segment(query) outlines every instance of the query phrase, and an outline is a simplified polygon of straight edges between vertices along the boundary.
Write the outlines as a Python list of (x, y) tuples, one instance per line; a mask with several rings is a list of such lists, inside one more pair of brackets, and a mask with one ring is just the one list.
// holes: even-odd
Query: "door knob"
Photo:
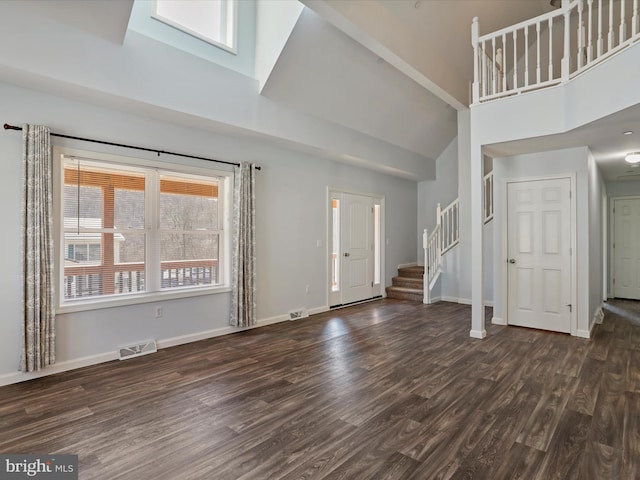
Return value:
[(508, 262), (512, 264), (515, 264), (516, 262), (516, 260), (512, 258), (513, 259), (509, 259)]
[(349, 257), (350, 255), (350, 253), (346, 252), (344, 254), (345, 257)]

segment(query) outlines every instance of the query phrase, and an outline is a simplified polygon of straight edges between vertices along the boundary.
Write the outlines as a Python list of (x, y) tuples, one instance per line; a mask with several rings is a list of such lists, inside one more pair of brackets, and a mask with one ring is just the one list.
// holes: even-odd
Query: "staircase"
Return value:
[[(433, 302), (432, 291), (442, 272), (442, 257), (459, 243), (459, 199), (456, 199), (443, 209), (438, 202), (436, 209), (436, 226), (430, 234), (425, 228), (423, 234), (424, 266), (413, 266), (398, 269), (398, 276), (392, 278), (392, 286), (386, 288), (387, 297), (391, 298), (417, 301), (429, 304)], [(484, 176), (484, 222), (487, 223), (493, 219), (493, 170)]]
[(422, 303), (424, 295), (423, 286), (424, 266), (414, 266), (398, 269), (398, 276), (392, 278), (392, 286), (386, 288), (386, 293), (388, 298), (417, 301)]

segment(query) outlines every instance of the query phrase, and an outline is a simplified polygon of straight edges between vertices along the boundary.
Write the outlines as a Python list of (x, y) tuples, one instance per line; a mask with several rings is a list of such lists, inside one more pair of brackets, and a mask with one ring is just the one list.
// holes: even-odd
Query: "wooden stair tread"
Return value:
[(423, 294), (423, 289), (412, 288), (408, 287), (396, 286), (389, 286), (391, 287), (386, 287), (387, 289), (388, 290), (400, 292), (411, 293), (416, 293)]
[(398, 276), (408, 278), (417, 278), (422, 279), (424, 272), (424, 266), (413, 266), (411, 267), (406, 267), (398, 269)]

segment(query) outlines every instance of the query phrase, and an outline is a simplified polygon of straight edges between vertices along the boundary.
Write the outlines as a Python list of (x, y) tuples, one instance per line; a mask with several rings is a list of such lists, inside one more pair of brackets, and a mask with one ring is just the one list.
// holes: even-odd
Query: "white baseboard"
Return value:
[(579, 329), (578, 331), (577, 329), (575, 336), (577, 337), (584, 338), (588, 339), (591, 338), (591, 333), (589, 330), (585, 330)]
[[(17, 383), (76, 369), (84, 367), (112, 361), (118, 359), (118, 352), (112, 351), (71, 360), (64, 361), (37, 372), (24, 373), (19, 371), (0, 375), (0, 386)], [(281, 322), (288, 321), (288, 315), (280, 315), (258, 320), (255, 326), (244, 328), (237, 328), (230, 326), (226, 326), (210, 330), (159, 340), (157, 342), (158, 349), (167, 348), (206, 339), (230, 334), (256, 328)], [(309, 314), (313, 315), (324, 312), (329, 310), (328, 306), (322, 306), (309, 309)]]
[(417, 262), (413, 262), (411, 263), (399, 264), (397, 267), (398, 269), (403, 268), (407, 268), (411, 267), (418, 266), (418, 264)]
[[(472, 305), (472, 299), (462, 298), (443, 296), (441, 296), (440, 299), (442, 301), (446, 301), (461, 304), (468, 305)], [(484, 302), (485, 306), (493, 307), (493, 301), (486, 301)]]
[(484, 339), (486, 336), (486, 330), (479, 331), (477, 330), (471, 330), (470, 333), (470, 337), (478, 339)]
[(0, 375), (0, 386), (3, 386), (39, 378), (75, 369), (115, 360), (119, 359), (117, 351), (104, 353), (61, 362), (48, 367), (40, 371), (26, 373), (19, 371)]
[(496, 317), (492, 317), (491, 323), (495, 325), (507, 325), (507, 322), (502, 319), (504, 318)]
[(443, 301), (455, 303), (459, 303), (457, 297), (441, 296), (440, 295), (440, 300)]

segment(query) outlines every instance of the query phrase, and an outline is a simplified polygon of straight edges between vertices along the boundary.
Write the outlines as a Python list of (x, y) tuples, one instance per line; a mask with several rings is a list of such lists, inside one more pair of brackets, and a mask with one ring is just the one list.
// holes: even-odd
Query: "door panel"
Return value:
[(343, 197), (341, 218), (342, 246), (341, 266), (342, 276), (342, 303), (349, 303), (373, 297), (373, 202), (371, 197), (349, 194), (344, 193)]
[(619, 298), (640, 299), (640, 199), (614, 199), (614, 235), (613, 242), (614, 248), (613, 252), (614, 260), (614, 296)]
[(516, 182), (508, 184), (507, 226), (508, 230), (508, 324), (570, 333), (571, 311), (568, 305), (571, 301), (571, 265), (570, 242), (571, 238), (570, 179), (554, 179), (545, 181)]

